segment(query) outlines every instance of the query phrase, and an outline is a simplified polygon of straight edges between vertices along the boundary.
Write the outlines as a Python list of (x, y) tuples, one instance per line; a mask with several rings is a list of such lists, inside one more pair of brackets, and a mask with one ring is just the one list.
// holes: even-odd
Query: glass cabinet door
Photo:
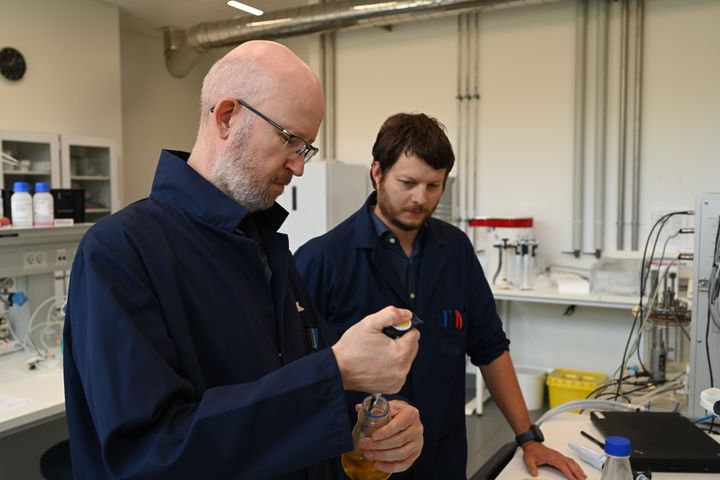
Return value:
[(114, 142), (112, 140), (62, 136), (62, 156), (63, 186), (67, 188), (80, 189), (84, 190), (85, 200), (85, 221), (94, 222), (118, 209), (117, 190), (117, 180)]
[(47, 182), (53, 189), (61, 186), (59, 159), (59, 144), (58, 135), (26, 132), (0, 131), (0, 150), (4, 154), (0, 163), (0, 176), (2, 180), (2, 189), (11, 192), (15, 182), (27, 182), (32, 193), (37, 182)]

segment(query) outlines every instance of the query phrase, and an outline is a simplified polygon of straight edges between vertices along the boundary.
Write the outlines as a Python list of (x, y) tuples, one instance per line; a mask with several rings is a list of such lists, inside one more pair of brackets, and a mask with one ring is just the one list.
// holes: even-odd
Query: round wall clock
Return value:
[(12, 81), (20, 80), (24, 75), (26, 71), (26, 64), (24, 56), (17, 49), (10, 47), (5, 47), (0, 50), (0, 73), (4, 77)]

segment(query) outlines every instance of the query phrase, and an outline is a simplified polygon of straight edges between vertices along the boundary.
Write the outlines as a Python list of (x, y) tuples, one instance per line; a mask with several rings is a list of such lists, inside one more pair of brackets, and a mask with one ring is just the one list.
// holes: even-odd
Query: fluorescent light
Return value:
[(244, 11), (253, 15), (259, 16), (263, 15), (263, 11), (258, 9), (242, 3), (234, 0), (231, 0), (226, 3), (231, 7)]

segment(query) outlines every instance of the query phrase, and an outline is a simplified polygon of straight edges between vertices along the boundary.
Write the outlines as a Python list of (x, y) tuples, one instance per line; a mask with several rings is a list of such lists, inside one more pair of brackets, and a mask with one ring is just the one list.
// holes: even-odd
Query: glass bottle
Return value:
[(390, 407), (388, 401), (382, 396), (375, 397), (371, 395), (363, 400), (361, 409), (358, 413), (358, 420), (353, 430), (353, 450), (342, 454), (341, 459), (342, 465), (345, 472), (351, 480), (385, 480), (392, 474), (376, 469), (373, 461), (365, 459), (361, 450), (358, 445), (360, 439), (367, 436), (371, 436), (373, 432), (390, 422)]
[(605, 450), (607, 457), (602, 471), (601, 480), (633, 480), (633, 476), (630, 461), (630, 457), (632, 449), (630, 440), (624, 437), (618, 436), (608, 436), (605, 440)]

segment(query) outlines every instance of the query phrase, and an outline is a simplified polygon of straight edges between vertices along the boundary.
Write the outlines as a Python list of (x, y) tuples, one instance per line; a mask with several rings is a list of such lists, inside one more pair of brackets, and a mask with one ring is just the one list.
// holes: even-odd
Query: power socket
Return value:
[(29, 251), (23, 253), (23, 269), (28, 270), (43, 268), (45, 268), (48, 266), (47, 257), (47, 251)]
[(56, 250), (55, 261), (55, 265), (58, 266), (63, 266), (67, 265), (68, 261), (67, 253), (66, 249), (58, 249)]

